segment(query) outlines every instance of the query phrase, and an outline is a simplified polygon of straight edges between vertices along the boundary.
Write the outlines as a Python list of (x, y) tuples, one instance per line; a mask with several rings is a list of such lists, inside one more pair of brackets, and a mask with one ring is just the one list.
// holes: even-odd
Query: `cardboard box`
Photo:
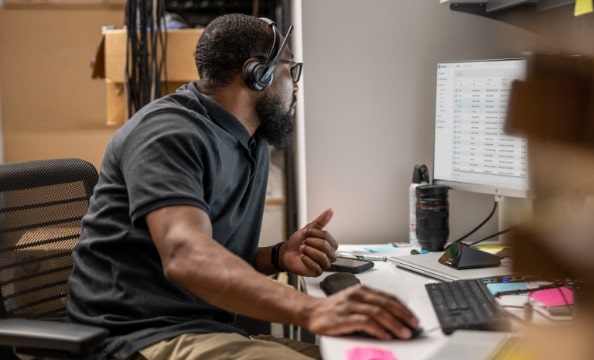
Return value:
[[(126, 77), (126, 60), (127, 34), (126, 30), (119, 29), (115, 30), (104, 30), (101, 42), (97, 51), (94, 64), (92, 78), (98, 78), (105, 79), (107, 95), (107, 125), (116, 125), (124, 123), (128, 119), (127, 108), (127, 91), (125, 87)], [(167, 93), (172, 93), (183, 84), (199, 79), (194, 59), (195, 49), (199, 38), (202, 33), (203, 29), (176, 29), (165, 32), (167, 48), (165, 61), (167, 70), (161, 72), (161, 89), (168, 89)], [(161, 61), (160, 50), (158, 52), (157, 61)]]
[(5, 131), (3, 135), (3, 140), (5, 148), (4, 159), (6, 163), (31, 160), (36, 159), (47, 159), (67, 157), (80, 158), (91, 162), (99, 171), (106, 146), (114, 132), (116, 131), (117, 127), (104, 127), (102, 128), (94, 128), (59, 130), (27, 131)]
[(3, 0), (4, 5), (8, 8), (23, 8), (39, 6), (40, 5), (51, 8), (53, 6), (58, 7), (69, 6), (87, 6), (91, 5), (108, 7), (109, 6), (125, 6), (126, 0)]

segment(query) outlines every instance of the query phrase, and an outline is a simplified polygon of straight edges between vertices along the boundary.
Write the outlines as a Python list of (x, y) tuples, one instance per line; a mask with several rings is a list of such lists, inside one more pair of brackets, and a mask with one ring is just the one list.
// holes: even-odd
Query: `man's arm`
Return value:
[(174, 206), (158, 209), (148, 214), (146, 218), (151, 235), (160, 255), (166, 277), (211, 304), (229, 311), (271, 322), (289, 323), (303, 327), (317, 334), (336, 335), (359, 331), (364, 331), (380, 338), (389, 339), (391, 333), (403, 338), (410, 338), (410, 331), (404, 324), (415, 327), (419, 322), (410, 311), (395, 297), (362, 287), (357, 287), (343, 291), (325, 299), (311, 297), (290, 287), (278, 283), (258, 272), (247, 263), (212, 239), (212, 227), (207, 214), (198, 208), (187, 206)]
[[(328, 270), (332, 262), (336, 260), (335, 252), (338, 247), (338, 244), (329, 232), (325, 231), (324, 228), (329, 222), (333, 216), (333, 212), (330, 208), (320, 214), (317, 218), (291, 235), (288, 240), (281, 243), (278, 251), (277, 264), (280, 269), (287, 270), (298, 275), (309, 276), (319, 276), (324, 270)], [(265, 274), (271, 274), (279, 270), (274, 266), (272, 253), (274, 246), (264, 247), (259, 249), (256, 262), (256, 269)]]
[(212, 239), (212, 229), (209, 217), (202, 209), (189, 206), (173, 206), (159, 209), (148, 214), (146, 218), (151, 235), (160, 255), (166, 277), (209, 303), (232, 312), (236, 312), (270, 321), (281, 322), (302, 323), (304, 319), (298, 319), (296, 314), (305, 314), (306, 296), (285, 286), (280, 286), (274, 281), (256, 271), (253, 267)]

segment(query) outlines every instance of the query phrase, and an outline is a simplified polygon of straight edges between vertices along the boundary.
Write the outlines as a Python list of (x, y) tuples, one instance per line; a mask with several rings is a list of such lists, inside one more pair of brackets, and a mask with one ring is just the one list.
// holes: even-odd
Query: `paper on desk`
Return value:
[(347, 350), (346, 355), (347, 360), (397, 360), (397, 359), (391, 350), (388, 350), (376, 347), (369, 347), (357, 346), (351, 348)]

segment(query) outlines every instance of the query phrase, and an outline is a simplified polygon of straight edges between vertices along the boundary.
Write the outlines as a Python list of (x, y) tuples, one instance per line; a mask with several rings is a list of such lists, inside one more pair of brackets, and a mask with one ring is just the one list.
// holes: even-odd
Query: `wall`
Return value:
[(91, 62), (101, 39), (101, 27), (106, 24), (121, 27), (124, 21), (123, 7), (99, 7), (95, 5), (88, 8), (67, 6), (38, 8), (33, 7), (18, 9), (10, 8), (0, 9), (0, 89), (2, 128), (4, 144), (4, 161), (9, 162), (58, 157), (79, 157), (91, 162), (98, 168), (107, 142), (116, 127), (106, 127), (106, 91), (104, 81), (91, 79)]
[[(300, 5), (303, 50), (304, 72), (302, 86), (304, 166), (300, 171), (304, 174), (306, 196), (302, 204), (301, 222), (311, 219), (328, 206), (334, 208), (336, 215), (328, 228), (341, 243), (384, 243), (388, 241), (408, 241), (408, 209), (407, 192), (414, 163), (425, 163), (432, 167), (435, 71), (435, 62), (447, 60), (517, 57), (524, 51), (553, 51), (563, 47), (559, 44), (573, 33), (571, 28), (559, 39), (504, 22), (453, 11), (436, 0), (377, 0), (371, 1), (339, 0), (305, 1)], [(450, 239), (454, 239), (472, 229), (486, 217), (492, 207), (493, 196), (450, 192)], [(497, 221), (490, 223), (478, 233), (476, 239), (497, 230)], [(530, 24), (537, 28), (552, 27), (553, 23)]]

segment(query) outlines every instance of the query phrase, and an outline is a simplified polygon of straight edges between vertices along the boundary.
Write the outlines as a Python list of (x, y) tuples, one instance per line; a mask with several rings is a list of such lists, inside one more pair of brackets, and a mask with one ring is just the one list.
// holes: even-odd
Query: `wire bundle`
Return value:
[(128, 116), (132, 115), (142, 107), (151, 101), (161, 96), (161, 78), (167, 83), (166, 64), (167, 31), (164, 19), (165, 11), (165, 0), (126, 0), (125, 24), (127, 29), (126, 74), (126, 83), (128, 100), (127, 105)]

